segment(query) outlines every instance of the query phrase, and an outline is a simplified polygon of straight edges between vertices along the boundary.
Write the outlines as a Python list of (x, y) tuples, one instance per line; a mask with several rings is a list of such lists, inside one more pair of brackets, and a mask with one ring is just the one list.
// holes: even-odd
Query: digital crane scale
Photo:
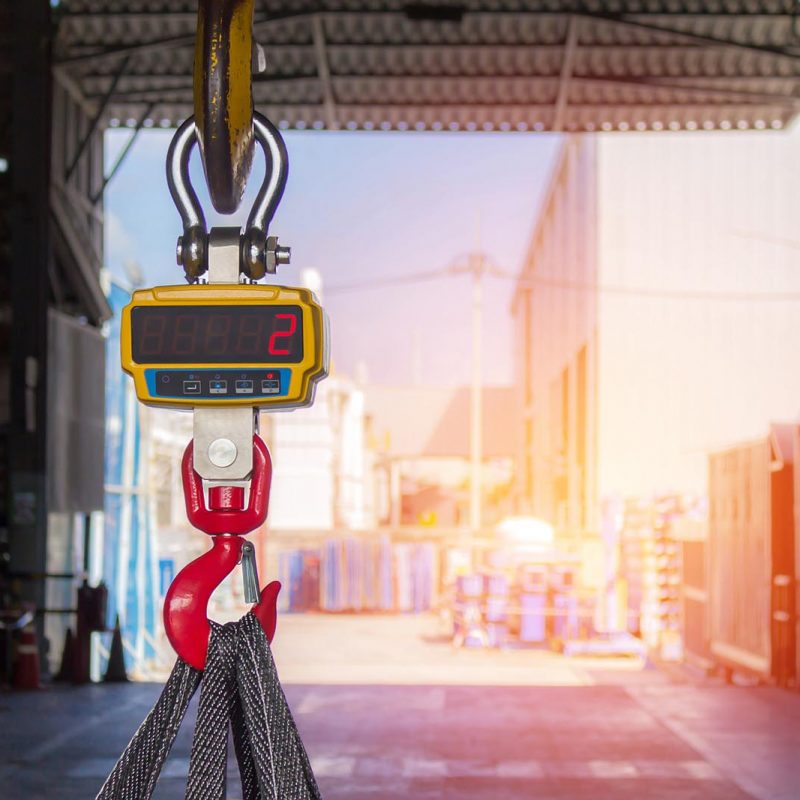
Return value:
[(329, 358), (327, 316), (309, 289), (268, 285), (220, 283), (157, 287), (135, 291), (121, 318), (121, 357), (123, 369), (133, 377), (138, 400), (150, 405), (177, 408), (185, 407), (246, 406), (279, 409), (307, 406), (313, 402), (316, 383), (327, 375)]

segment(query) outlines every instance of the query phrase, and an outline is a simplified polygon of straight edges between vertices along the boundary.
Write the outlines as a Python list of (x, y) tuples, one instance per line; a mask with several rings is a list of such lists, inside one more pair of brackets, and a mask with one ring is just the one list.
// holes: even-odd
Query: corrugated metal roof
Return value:
[[(358, 0), (273, 0), (256, 4), (255, 39), (265, 48), (266, 70), (255, 77), (254, 92), (257, 107), (284, 127), (375, 129), (507, 129), (586, 131), (598, 130), (756, 128), (783, 127), (797, 113), (800, 47), (794, 0), (618, 0), (614, 3), (586, 0), (578, 13), (566, 13), (579, 5), (555, 0), (439, 0), (435, 3)], [(91, 104), (99, 107), (124, 63), (124, 68), (104, 111), (105, 123), (127, 125), (147, 117), (153, 124), (174, 125), (191, 112), (191, 82), (196, 0), (64, 0), (58, 10), (57, 54), (60, 74), (73, 81)]]

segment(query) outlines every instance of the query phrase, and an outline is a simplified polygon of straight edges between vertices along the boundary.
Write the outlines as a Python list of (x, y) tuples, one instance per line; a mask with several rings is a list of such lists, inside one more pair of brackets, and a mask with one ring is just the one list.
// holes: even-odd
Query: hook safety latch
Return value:
[(194, 442), (190, 440), (182, 460), (182, 475), (187, 517), (193, 526), (210, 535), (244, 535), (254, 530), (264, 523), (267, 518), (272, 471), (272, 464), (267, 446), (258, 435), (253, 435), (253, 468), (250, 481), (249, 498), (245, 506), (245, 487), (240, 485), (213, 485), (209, 487), (207, 500), (203, 479), (195, 470), (193, 464)]

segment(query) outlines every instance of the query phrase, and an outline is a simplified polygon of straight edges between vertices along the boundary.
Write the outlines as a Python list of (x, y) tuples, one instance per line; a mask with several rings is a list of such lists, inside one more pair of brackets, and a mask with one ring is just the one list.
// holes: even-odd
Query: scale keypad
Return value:
[(181, 398), (205, 397), (214, 399), (279, 396), (285, 394), (288, 377), (281, 374), (287, 370), (277, 369), (192, 370), (175, 370), (155, 369), (149, 370), (155, 396)]

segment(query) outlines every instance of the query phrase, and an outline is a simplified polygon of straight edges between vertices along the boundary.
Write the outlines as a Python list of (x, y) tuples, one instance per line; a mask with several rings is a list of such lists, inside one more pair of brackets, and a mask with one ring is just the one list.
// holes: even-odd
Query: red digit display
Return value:
[(163, 317), (155, 316), (146, 317), (142, 326), (139, 341), (142, 353), (148, 355), (155, 355), (162, 352), (165, 326), (165, 321)]
[[(268, 352), (271, 355), (279, 355), (284, 356), (290, 354), (290, 349), (291, 337), (293, 337), (297, 329), (297, 316), (293, 313), (282, 313), (275, 316), (274, 329), (272, 334), (269, 339)], [(287, 330), (281, 330), (277, 329), (279, 323), (281, 326), (286, 325)], [(279, 340), (284, 347), (278, 348)]]
[(224, 314), (216, 313), (209, 317), (206, 330), (205, 349), (208, 353), (221, 352), (226, 352), (230, 345), (231, 320), (229, 316)]
[(302, 309), (292, 305), (164, 306), (138, 306), (132, 310), (131, 325), (132, 351), (133, 360), (140, 364), (223, 364), (300, 363), (303, 358)]
[(176, 317), (173, 335), (172, 350), (177, 355), (187, 355), (194, 351), (196, 347), (198, 321), (192, 314), (183, 314)]
[(263, 316), (257, 313), (253, 313), (242, 317), (238, 324), (237, 337), (235, 344), (235, 352), (242, 356), (251, 356), (255, 358), (260, 354), (263, 338), (264, 320)]

